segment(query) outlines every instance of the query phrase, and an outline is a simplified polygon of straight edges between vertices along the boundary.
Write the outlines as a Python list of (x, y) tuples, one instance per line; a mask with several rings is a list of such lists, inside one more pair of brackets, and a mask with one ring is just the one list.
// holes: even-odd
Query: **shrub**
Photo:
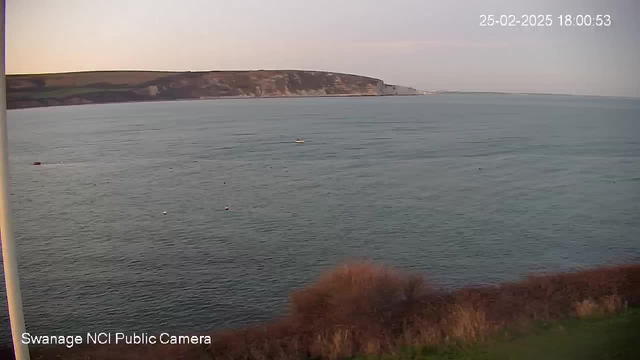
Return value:
[(260, 360), (264, 359), (295, 360), (316, 357), (327, 359), (345, 358), (360, 354), (375, 354), (399, 352), (402, 347), (432, 345), (448, 341), (475, 342), (483, 339), (500, 329), (526, 329), (533, 320), (554, 320), (574, 316), (581, 317), (619, 312), (630, 306), (640, 306), (640, 264), (601, 268), (573, 273), (531, 276), (521, 281), (496, 286), (470, 287), (446, 292), (429, 289), (421, 277), (396, 271), (389, 268), (368, 263), (352, 263), (337, 268), (306, 288), (293, 292), (290, 298), (290, 313), (283, 318), (263, 326), (220, 332), (214, 335), (212, 345), (205, 347), (178, 346), (170, 349), (160, 346), (83, 346), (70, 349), (51, 347), (32, 350), (32, 358), (51, 359), (105, 359), (109, 358), (198, 359), (225, 359)]
[(617, 295), (608, 295), (598, 301), (590, 299), (585, 299), (575, 304), (575, 308), (576, 316), (580, 318), (615, 313), (619, 312), (625, 308), (622, 298)]

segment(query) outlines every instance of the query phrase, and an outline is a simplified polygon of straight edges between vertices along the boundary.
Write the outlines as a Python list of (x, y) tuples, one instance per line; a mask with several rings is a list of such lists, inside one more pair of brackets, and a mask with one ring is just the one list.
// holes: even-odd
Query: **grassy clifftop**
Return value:
[(7, 76), (7, 104), (9, 109), (48, 106), (137, 101), (152, 101), (230, 97), (277, 97), (300, 96), (349, 96), (404, 95), (417, 94), (415, 89), (385, 85), (380, 79), (348, 74), (316, 71), (280, 70), (261, 70), (255, 71), (168, 72), (142, 71), (105, 71)]
[(478, 344), (461, 344), (434, 346), (408, 347), (389, 355), (360, 357), (354, 360), (541, 360), (580, 360), (591, 359), (626, 360), (637, 359), (640, 348), (640, 309), (630, 309), (620, 314), (611, 316), (592, 316), (587, 318), (566, 320), (552, 324), (540, 324), (528, 334), (516, 336), (502, 335)]

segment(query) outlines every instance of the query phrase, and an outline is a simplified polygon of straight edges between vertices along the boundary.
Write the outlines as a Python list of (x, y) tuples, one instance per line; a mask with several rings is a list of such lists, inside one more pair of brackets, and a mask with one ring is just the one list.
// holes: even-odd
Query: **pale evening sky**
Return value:
[[(369, 0), (110, 0), (7, 0), (7, 73), (31, 73), (127, 69), (150, 70), (209, 70), (288, 69), (323, 70), (360, 74), (380, 78), (386, 82), (411, 86), (424, 90), (459, 90), (560, 93), (640, 97), (640, 0), (595, 1), (507, 0), (486, 1), (404, 0), (385, 1)], [(480, 14), (514, 14), (519, 21), (522, 14), (553, 14), (553, 25), (549, 27), (479, 27)], [(557, 18), (559, 14), (581, 15), (610, 14), (611, 27), (561, 27)]]

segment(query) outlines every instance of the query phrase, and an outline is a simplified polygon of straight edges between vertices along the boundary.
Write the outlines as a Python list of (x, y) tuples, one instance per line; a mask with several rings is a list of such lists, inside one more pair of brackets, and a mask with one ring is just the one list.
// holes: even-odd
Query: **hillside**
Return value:
[(255, 71), (168, 72), (150, 71), (105, 71), (7, 76), (7, 105), (8, 109), (48, 106), (140, 101), (161, 101), (183, 99), (203, 99), (229, 97), (288, 97), (311, 96), (370, 96), (393, 95), (416, 95), (420, 93), (416, 89), (394, 85), (387, 85), (380, 79), (348, 74), (314, 71), (282, 70), (261, 70)]

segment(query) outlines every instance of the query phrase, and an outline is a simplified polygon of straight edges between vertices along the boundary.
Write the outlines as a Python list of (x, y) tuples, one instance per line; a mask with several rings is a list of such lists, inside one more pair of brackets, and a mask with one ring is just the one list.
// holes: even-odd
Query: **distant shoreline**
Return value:
[(525, 96), (554, 96), (577, 97), (587, 97), (610, 98), (628, 99), (635, 100), (640, 100), (640, 97), (621, 96), (603, 95), (587, 95), (575, 94), (553, 93), (527, 93), (505, 92), (476, 91), (424, 91), (425, 95), (510, 95), (514, 96), (518, 95)]
[(33, 110), (33, 109), (52, 108), (77, 106), (90, 105), (107, 105), (124, 104), (147, 103), (160, 103), (169, 102), (192, 101), (207, 101), (230, 100), (258, 100), (262, 99), (266, 100), (273, 99), (302, 99), (325, 98), (370, 98), (393, 97), (401, 97), (428, 96), (423, 94), (403, 95), (374, 95), (347, 94), (343, 95), (323, 95), (301, 96), (265, 96), (259, 97), (237, 96), (221, 97), (199, 98), (170, 99), (148, 100), (138, 100), (114, 102), (91, 103), (81, 104), (65, 104), (46, 106), (42, 106), (18, 108), (8, 108), (7, 111)]
[(156, 103), (186, 101), (239, 100), (278, 99), (298, 99), (321, 98), (366, 98), (389, 97), (435, 96), (461, 95), (464, 96), (512, 96), (522, 95), (539, 96), (562, 96), (578, 98), (589, 98), (594, 97), (601, 98), (633, 100), (640, 100), (639, 98), (616, 96), (594, 95), (549, 94), (547, 93), (529, 93), (525, 94), (511, 93), (481, 92), (427, 92), (424, 94), (402, 95), (371, 95), (349, 94), (325, 95), (295, 96), (263, 96), (259, 97), (243, 96), (214, 97), (200, 98), (169, 99), (124, 101), (96, 103), (78, 104), (65, 104), (45, 106), (41, 106), (17, 108), (8, 108), (7, 111), (15, 111), (35, 109), (57, 107), (79, 106), (86, 105), (105, 105), (122, 104), (145, 103)]
[(89, 104), (182, 100), (193, 99), (311, 97), (423, 95), (423, 93), (411, 87), (386, 84), (383, 80), (364, 76), (323, 71), (283, 70), (260, 70), (254, 71), (157, 72), (151, 71), (105, 71), (7, 76), (7, 109)]

